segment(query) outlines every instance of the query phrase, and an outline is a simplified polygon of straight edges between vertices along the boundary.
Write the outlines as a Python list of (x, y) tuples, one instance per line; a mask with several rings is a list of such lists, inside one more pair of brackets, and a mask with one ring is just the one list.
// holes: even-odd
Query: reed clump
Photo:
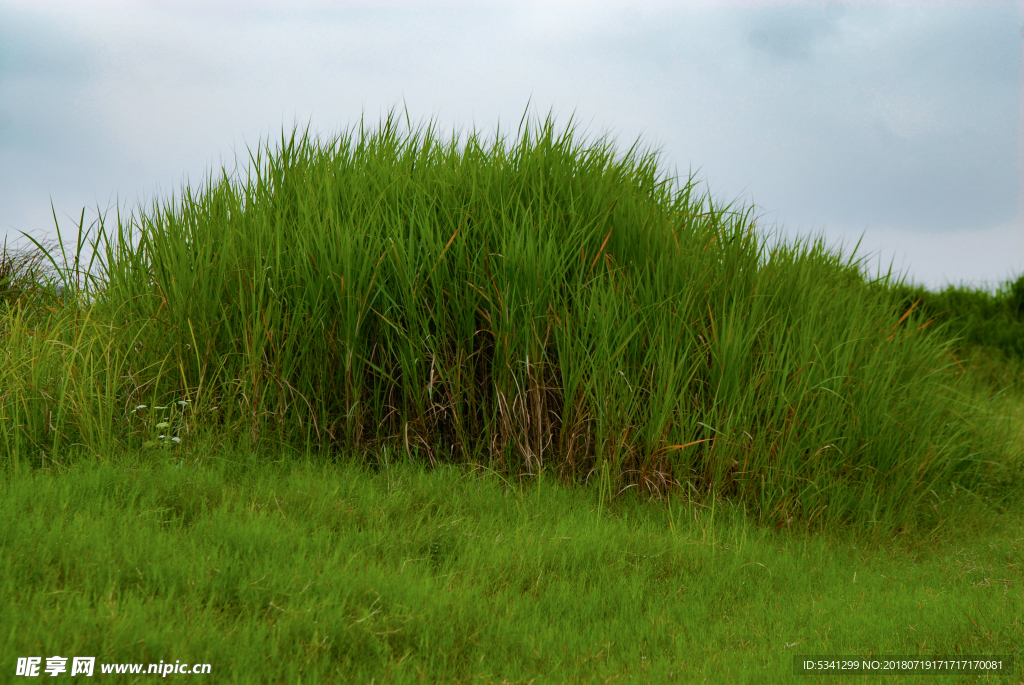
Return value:
[(656, 154), (633, 147), (622, 156), (606, 140), (580, 143), (571, 125), (558, 135), (551, 120), (520, 126), (517, 141), (439, 140), (431, 126), (401, 133), (394, 112), (375, 130), (355, 129), (326, 143), (294, 130), (274, 151), (257, 146), (247, 179), (211, 175), (205, 186), (111, 222), (100, 218), (94, 247), (96, 270), (60, 269), (80, 306), (51, 313), (43, 340), (12, 310), (5, 329), (9, 353), (3, 372), (3, 442), (15, 460), (58, 456), (74, 443), (100, 455), (112, 445), (163, 444), (167, 450), (186, 450), (189, 435), (203, 429), (328, 452), (377, 454), (386, 446), (431, 462), (476, 463), (516, 477), (546, 472), (598, 488), (604, 501), (631, 490), (660, 496), (679, 489), (733, 498), (766, 524), (820, 526), (847, 523), (896, 528), (940, 515), (955, 490), (993, 496), (1020, 473), (1002, 433), (957, 385), (948, 327), (911, 309), (892, 315), (899, 296), (885, 278), (868, 279), (855, 258), (830, 251), (821, 240), (771, 244), (756, 233), (752, 209), (734, 210), (659, 172)]

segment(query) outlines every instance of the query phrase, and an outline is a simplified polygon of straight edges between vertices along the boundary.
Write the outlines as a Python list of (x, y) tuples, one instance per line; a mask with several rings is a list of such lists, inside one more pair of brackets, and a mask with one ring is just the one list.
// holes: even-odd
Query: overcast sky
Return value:
[(796, 236), (823, 232), (831, 245), (850, 247), (863, 234), (861, 252), (933, 289), (949, 283), (992, 286), (1024, 272), (1024, 108), (1022, 60), (1024, 2), (935, 3), (650, 2), (527, 2), (412, 3), (155, 1), (150, 2), (0, 0), (0, 228), (12, 242), (24, 231), (39, 239), (55, 237), (51, 199), (64, 234), (85, 208), (87, 225), (99, 210), (124, 211), (202, 183), (207, 173), (247, 158), (247, 149), (307, 121), (325, 139), (357, 125), (362, 114), (373, 127), (392, 107), (407, 108), (414, 124), (434, 120), (445, 135), (475, 128), (483, 137), (516, 128), (529, 100), (531, 117), (553, 115), (560, 130), (573, 114), (588, 140), (608, 134), (623, 152), (639, 137), (643, 145), (660, 148), (663, 171), (686, 178), (691, 168), (716, 200), (757, 206), (762, 225)]

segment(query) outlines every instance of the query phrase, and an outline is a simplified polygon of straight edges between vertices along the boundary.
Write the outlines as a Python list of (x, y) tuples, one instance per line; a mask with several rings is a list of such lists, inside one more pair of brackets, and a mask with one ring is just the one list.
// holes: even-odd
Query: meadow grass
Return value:
[[(1019, 376), (983, 350), (964, 356), (957, 317), (926, 317), (890, 275), (870, 278), (855, 257), (832, 253), (821, 240), (767, 246), (749, 210), (731, 211), (658, 171), (656, 154), (576, 142), (572, 125), (556, 136), (551, 121), (520, 127), (517, 142), (438, 141), (430, 127), (401, 134), (393, 113), (373, 132), (361, 127), (325, 144), (295, 130), (275, 151), (257, 147), (247, 179), (210, 176), (205, 186), (111, 222), (100, 216), (91, 245), (82, 217), (72, 257), (38, 244), (36, 254), (4, 262), (0, 399), (6, 530), (8, 654), (89, 649), (109, 662), (177, 658), (217, 663), (220, 681), (338, 681), (598, 679), (764, 680), (792, 673), (791, 654), (1014, 654), (1020, 659), (1022, 422)], [(52, 269), (22, 268), (43, 254)]]
[[(391, 454), (386, 468), (307, 455), (252, 452), (217, 439), (194, 442), (190, 455), (157, 448), (40, 469), (4, 483), (2, 502), (5, 599), (0, 605), (0, 624), (5, 625), (5, 668), (13, 668), (13, 655), (94, 655), (106, 663), (209, 662), (213, 683), (411, 682), (784, 682), (793, 680), (793, 655), (1017, 655), (1024, 635), (1024, 527), (1018, 514), (934, 536), (898, 536), (880, 543), (845, 531), (826, 535), (761, 526), (728, 501), (689, 503), (676, 497), (657, 503), (631, 493), (602, 508), (595, 492), (550, 481), (508, 482), (485, 470), (415, 461)], [(867, 682), (866, 676), (799, 677), (810, 682)], [(870, 682), (929, 682), (934, 676), (873, 677)], [(1011, 682), (1021, 681), (1024, 670), (1016, 664)]]

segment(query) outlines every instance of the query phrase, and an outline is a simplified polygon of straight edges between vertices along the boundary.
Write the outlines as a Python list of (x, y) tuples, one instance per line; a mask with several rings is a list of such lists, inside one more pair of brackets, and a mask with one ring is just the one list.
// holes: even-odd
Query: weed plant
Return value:
[(957, 378), (957, 387), (975, 396), (977, 404), (988, 405), (995, 414), (1010, 418), (1010, 434), (1021, 438), (1024, 433), (1022, 408), (1024, 404), (1024, 276), (1003, 282), (993, 292), (988, 289), (949, 285), (940, 292), (931, 292), (919, 286), (901, 282), (888, 285), (897, 298), (897, 312), (916, 307), (927, 320), (946, 322), (955, 336), (950, 345), (950, 355), (957, 365), (951, 370)]
[(9, 250), (6, 238), (0, 254), (0, 307), (5, 310), (32, 302), (38, 302), (40, 292), (36, 285), (41, 282), (52, 280), (52, 274), (47, 271), (46, 264), (49, 251), (56, 249), (53, 240), (36, 250)]
[(919, 286), (902, 283), (893, 284), (891, 288), (898, 296), (899, 305), (904, 310), (909, 307), (919, 307), (927, 317), (950, 322), (958, 335), (956, 349), (969, 353), (976, 348), (988, 348), (987, 355), (998, 354), (1010, 359), (1024, 359), (1024, 273), (1017, 279), (1004, 282), (993, 293), (986, 289), (950, 285), (939, 292), (931, 292)]
[(258, 145), (246, 179), (210, 175), (207, 184), (112, 222), (100, 217), (89, 266), (82, 270), (83, 218), (73, 264), (52, 262), (74, 307), (9, 308), (4, 324), (1, 442), (13, 468), (62, 458), (74, 444), (102, 458), (116, 447), (163, 443), (171, 451), (205, 429), (322, 452), (381, 454), (384, 447), (427, 462), (472, 463), (515, 477), (552, 473), (566, 483), (590, 483), (605, 503), (629, 490), (660, 496), (672, 490), (730, 498), (764, 524), (822, 528), (841, 523), (891, 530), (936, 522), (946, 514), (955, 493), (994, 503), (1019, 491), (1019, 462), (1001, 425), (957, 385), (949, 324), (929, 321), (914, 307), (892, 314), (898, 300), (884, 278), (868, 279), (855, 258), (828, 251), (821, 239), (765, 247), (750, 209), (732, 210), (698, 194), (692, 175), (684, 184), (659, 173), (656, 154), (633, 147), (622, 156), (606, 141), (579, 143), (572, 125), (556, 136), (552, 120), (519, 126), (517, 141), (439, 140), (432, 125), (402, 134), (393, 111), (376, 131), (352, 130), (325, 144), (295, 129), (274, 151)]

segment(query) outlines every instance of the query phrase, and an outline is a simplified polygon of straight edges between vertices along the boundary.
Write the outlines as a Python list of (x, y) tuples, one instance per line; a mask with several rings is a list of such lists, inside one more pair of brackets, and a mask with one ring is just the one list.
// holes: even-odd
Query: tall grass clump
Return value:
[(981, 346), (1001, 351), (1007, 357), (1024, 358), (1024, 273), (1018, 279), (1004, 281), (992, 293), (988, 289), (949, 285), (939, 292), (931, 292), (920, 286), (901, 283), (893, 287), (899, 298), (900, 305), (920, 307), (929, 318), (951, 321), (958, 336), (958, 347)]
[(972, 380), (988, 393), (1007, 393), (1024, 398), (1024, 273), (1017, 278), (1004, 281), (993, 292), (988, 289), (949, 285), (940, 291), (932, 292), (918, 285), (902, 283), (892, 284), (890, 288), (897, 297), (896, 302), (897, 309), (918, 308), (923, 317), (948, 323), (950, 332), (955, 335), (951, 349)]
[[(571, 126), (556, 135), (552, 120), (520, 127), (517, 141), (439, 140), (431, 126), (402, 134), (393, 113), (373, 132), (362, 126), (325, 144), (295, 130), (273, 151), (258, 145), (246, 180), (211, 175), (206, 185), (107, 225), (101, 218), (95, 247), (98, 270), (85, 278), (89, 311), (54, 319), (50, 352), (28, 347), (5, 370), (3, 439), (23, 452), (78, 443), (100, 454), (105, 443), (179, 440), (202, 428), (321, 450), (373, 452), (385, 445), (431, 462), (472, 462), (515, 475), (556, 474), (567, 482), (591, 483), (605, 500), (630, 489), (658, 494), (676, 488), (734, 498), (764, 522), (821, 526), (842, 522), (895, 527), (936, 510), (956, 488), (980, 493), (1013, 473), (995, 437), (952, 385), (946, 328), (910, 311), (893, 316), (894, 296), (868, 286), (856, 260), (828, 251), (821, 240), (766, 246), (748, 209), (734, 211), (659, 173), (656, 154), (633, 147), (622, 156), (606, 141), (579, 143)], [(39, 367), (16, 383), (13, 364)], [(79, 293), (81, 281), (69, 278), (64, 287)], [(10, 341), (27, 337), (15, 324)]]

